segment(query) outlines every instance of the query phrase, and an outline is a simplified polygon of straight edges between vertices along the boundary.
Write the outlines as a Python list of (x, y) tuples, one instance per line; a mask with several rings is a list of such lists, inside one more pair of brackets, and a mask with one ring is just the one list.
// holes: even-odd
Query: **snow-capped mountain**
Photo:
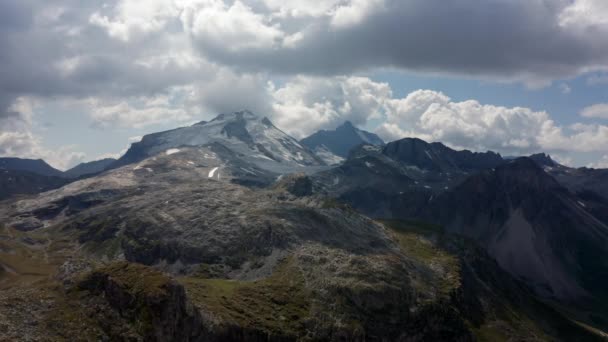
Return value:
[(263, 168), (279, 172), (283, 169), (299, 168), (326, 165), (323, 161), (296, 140), (273, 125), (268, 118), (261, 118), (249, 111), (242, 111), (229, 114), (222, 114), (208, 122), (201, 122), (190, 126), (144, 136), (141, 142), (133, 144), (126, 154), (114, 164), (113, 168), (137, 162), (151, 156), (173, 149), (184, 147), (202, 146), (214, 143), (219, 143), (242, 157), (242, 158)]
[(377, 145), (383, 145), (384, 143), (381, 138), (374, 134), (355, 127), (351, 122), (347, 121), (345, 123), (334, 130), (322, 130), (315, 133), (308, 137), (301, 140), (301, 143), (315, 152), (320, 157), (329, 164), (335, 164), (340, 162), (347, 158), (349, 153), (353, 148), (362, 144)]

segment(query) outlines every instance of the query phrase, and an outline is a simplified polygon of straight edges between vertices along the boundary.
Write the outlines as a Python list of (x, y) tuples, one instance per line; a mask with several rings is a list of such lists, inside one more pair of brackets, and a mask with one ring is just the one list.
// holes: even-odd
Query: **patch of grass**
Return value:
[(505, 335), (503, 331), (494, 325), (492, 324), (485, 324), (481, 326), (482, 327), (471, 329), (476, 338), (481, 342), (505, 342), (510, 341), (509, 336)]
[(441, 229), (437, 226), (413, 222), (401, 221), (380, 221), (391, 231), (394, 241), (398, 244), (405, 255), (427, 266), (437, 273), (440, 279), (440, 284), (439, 289), (441, 294), (447, 295), (461, 286), (460, 271), (460, 263), (458, 257), (449, 253), (435, 245), (435, 244), (429, 237), (441, 233)]
[(304, 335), (306, 321), (310, 315), (311, 295), (305, 287), (304, 278), (291, 259), (287, 259), (279, 265), (270, 277), (260, 281), (244, 282), (221, 279), (206, 279), (187, 277), (179, 280), (186, 288), (189, 298), (200, 308), (212, 314), (224, 322), (233, 323), (245, 328), (258, 329), (272, 336), (300, 337)]
[(94, 281), (98, 277), (108, 277), (118, 286), (134, 297), (139, 297), (144, 296), (150, 298), (160, 297), (166, 295), (168, 286), (171, 281), (170, 277), (152, 268), (138, 264), (126, 262), (115, 262), (97, 269), (90, 274), (86, 275), (84, 281), (85, 284), (90, 281)]

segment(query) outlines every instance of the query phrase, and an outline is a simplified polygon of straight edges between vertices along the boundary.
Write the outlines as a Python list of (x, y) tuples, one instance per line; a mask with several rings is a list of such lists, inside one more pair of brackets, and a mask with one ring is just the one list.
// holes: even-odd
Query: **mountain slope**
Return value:
[(110, 167), (115, 168), (140, 161), (154, 155), (183, 147), (201, 146), (213, 143), (219, 143), (238, 154), (245, 160), (268, 170), (275, 171), (290, 170), (297, 168), (323, 166), (324, 162), (294, 139), (278, 129), (266, 118), (260, 118), (248, 111), (243, 111), (230, 114), (223, 114), (208, 122), (202, 122), (191, 126), (145, 136), (140, 142), (133, 144), (123, 157)]
[(116, 159), (110, 158), (106, 158), (108, 159), (104, 159), (80, 164), (64, 172), (64, 176), (71, 178), (76, 178), (87, 175), (95, 174), (103, 171), (112, 164), (116, 162)]
[(362, 145), (352, 150), (347, 160), (341, 165), (314, 175), (315, 187), (316, 191), (345, 202), (365, 214), (377, 218), (396, 218), (407, 219), (421, 214), (433, 198), (457, 185), (472, 174), (505, 163), (500, 155), (492, 152), (482, 153), (475, 153), (468, 151), (455, 151), (439, 143), (430, 144), (419, 139), (406, 138), (383, 146)]
[[(476, 337), (500, 336), (507, 339), (549, 336), (593, 340), (592, 336), (560, 316), (552, 318), (533, 308), (536, 304), (524, 287), (492, 264), (491, 260), (459, 240), (450, 240), (439, 231), (379, 224), (343, 206), (301, 190), (311, 183), (304, 174), (284, 178), (268, 189), (244, 187), (238, 179), (253, 174), (273, 180), (277, 177), (252, 164), (245, 165), (239, 155), (217, 143), (205, 146), (180, 148), (177, 152), (157, 154), (143, 160), (1, 208), (0, 251), (0, 316), (5, 327), (0, 333), (0, 339), (56, 339), (119, 340), (128, 338), (157, 341), (352, 340), (471, 341)], [(569, 327), (571, 335), (561, 335), (562, 328)]]
[(376, 145), (381, 146), (385, 143), (376, 135), (357, 128), (351, 122), (347, 121), (333, 131), (323, 130), (319, 131), (300, 141), (303, 145), (316, 152), (319, 156), (324, 156), (325, 160), (335, 163), (340, 160), (333, 157), (327, 157), (330, 153), (341, 158), (346, 158), (351, 149), (362, 144)]
[(426, 219), (440, 223), (450, 232), (470, 237), (481, 243), (503, 268), (528, 283), (539, 293), (562, 301), (584, 303), (592, 298), (604, 304), (608, 299), (605, 289), (608, 279), (608, 227), (589, 212), (583, 202), (546, 173), (531, 159), (521, 158), (471, 177), (455, 188), (439, 196), (432, 204)]
[(19, 170), (0, 170), (0, 200), (4, 200), (12, 197), (16, 195), (31, 195), (58, 188), (64, 185), (68, 182), (65, 178), (50, 176), (45, 176), (27, 171)]
[(40, 159), (36, 160), (29, 159), (13, 158), (0, 158), (0, 170), (26, 171), (29, 172), (44, 176), (53, 177), (62, 177), (63, 173), (47, 164), (46, 162)]
[(387, 144), (383, 150), (383, 154), (393, 159), (408, 165), (415, 166), (421, 169), (439, 172), (467, 172), (492, 168), (502, 164), (504, 161), (500, 155), (493, 152), (477, 153), (466, 150), (458, 151), (451, 149), (440, 143), (428, 143), (422, 140), (414, 138), (407, 138)]

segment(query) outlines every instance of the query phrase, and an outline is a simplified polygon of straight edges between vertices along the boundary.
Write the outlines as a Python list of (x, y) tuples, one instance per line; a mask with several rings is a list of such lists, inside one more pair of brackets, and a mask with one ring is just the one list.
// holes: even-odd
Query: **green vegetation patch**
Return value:
[(449, 253), (438, 247), (431, 239), (443, 233), (438, 226), (416, 222), (400, 221), (381, 221), (386, 227), (390, 229), (394, 239), (398, 244), (405, 255), (427, 266), (437, 273), (440, 279), (440, 283), (439, 290), (442, 295), (448, 295), (453, 291), (459, 288), (461, 284), (460, 273), (460, 263), (458, 257)]
[(305, 335), (305, 323), (310, 315), (311, 305), (311, 295), (305, 286), (304, 279), (294, 261), (290, 258), (280, 264), (270, 277), (259, 281), (247, 282), (219, 279), (183, 278), (179, 280), (186, 288), (189, 298), (200, 308), (212, 314), (224, 323), (233, 323), (245, 328), (258, 329), (265, 332), (271, 336), (280, 336), (297, 338)]
[(135, 297), (139, 297), (144, 296), (148, 298), (155, 298), (167, 295), (167, 290), (171, 281), (170, 277), (152, 268), (138, 264), (126, 262), (116, 262), (97, 269), (85, 277), (81, 284), (81, 288), (90, 289), (94, 289), (103, 286), (103, 279), (109, 279), (124, 291)]

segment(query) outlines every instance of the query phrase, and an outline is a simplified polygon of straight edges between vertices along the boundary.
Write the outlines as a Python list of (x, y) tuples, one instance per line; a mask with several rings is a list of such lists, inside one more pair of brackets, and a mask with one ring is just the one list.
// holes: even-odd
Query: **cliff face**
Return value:
[[(188, 302), (183, 286), (159, 272), (140, 265), (123, 262), (119, 262), (98, 269), (87, 275), (78, 285), (78, 289), (88, 291), (90, 295), (102, 297), (106, 305), (134, 327), (137, 334), (147, 341), (203, 341), (204, 335), (202, 320), (199, 312)], [(102, 315), (96, 318), (100, 326), (106, 327), (110, 337), (121, 338), (120, 334), (112, 336), (116, 333), (113, 324), (111, 315)]]

